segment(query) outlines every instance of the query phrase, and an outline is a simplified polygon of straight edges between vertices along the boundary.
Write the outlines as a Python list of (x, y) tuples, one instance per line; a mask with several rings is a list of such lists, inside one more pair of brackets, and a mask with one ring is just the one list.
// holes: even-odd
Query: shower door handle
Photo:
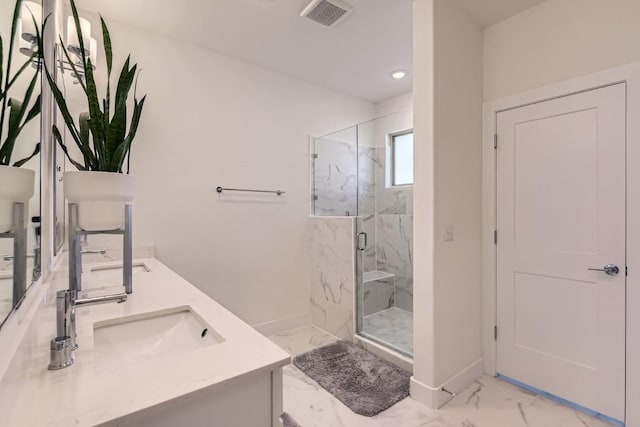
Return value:
[(367, 233), (363, 232), (359, 232), (357, 236), (357, 249), (361, 251), (364, 251), (367, 247)]

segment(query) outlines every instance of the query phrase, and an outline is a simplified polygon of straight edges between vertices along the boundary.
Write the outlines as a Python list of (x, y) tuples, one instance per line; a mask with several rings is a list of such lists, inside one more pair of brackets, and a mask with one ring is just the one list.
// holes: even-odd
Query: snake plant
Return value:
[[(146, 97), (138, 100), (135, 87), (137, 79), (137, 64), (131, 64), (130, 54), (127, 58), (120, 73), (114, 99), (111, 95), (111, 77), (113, 57), (110, 33), (104, 19), (100, 16), (107, 70), (106, 97), (99, 100), (92, 62), (86, 51), (80, 28), (79, 17), (75, 2), (71, 0), (71, 7), (80, 47), (80, 60), (78, 64), (73, 60), (61, 37), (60, 42), (64, 56), (86, 96), (88, 111), (79, 114), (77, 126), (72, 116), (63, 94), (53, 78), (45, 60), (45, 73), (55, 100), (64, 119), (66, 127), (82, 155), (82, 162), (73, 159), (58, 127), (54, 125), (52, 131), (54, 137), (71, 163), (79, 170), (111, 172), (122, 173), (125, 159), (127, 163), (126, 173), (129, 174), (130, 150), (138, 128)], [(127, 126), (128, 117), (127, 104), (129, 93), (133, 88), (133, 110), (128, 131)]]
[[(39, 80), (40, 63), (39, 56), (41, 41), (38, 24), (32, 14), (37, 33), (36, 38), (38, 49), (20, 67), (13, 76), (11, 72), (14, 49), (18, 41), (16, 33), (21, 10), (22, 0), (17, 0), (15, 5), (5, 66), (4, 50), (4, 41), (0, 35), (0, 165), (10, 166), (16, 143), (21, 133), (27, 124), (39, 115), (41, 107), (40, 94), (29, 108), (36, 87)], [(18, 80), (29, 68), (32, 63), (38, 64), (22, 99), (21, 100), (9, 96), (9, 91)], [(27, 157), (12, 164), (17, 167), (21, 166), (39, 153), (41, 143), (37, 143), (32, 154)]]

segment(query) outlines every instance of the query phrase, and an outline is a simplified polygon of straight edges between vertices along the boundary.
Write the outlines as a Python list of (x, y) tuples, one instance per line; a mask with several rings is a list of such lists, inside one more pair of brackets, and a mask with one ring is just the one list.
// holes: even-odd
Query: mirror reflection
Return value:
[(42, 15), (42, 4), (31, 1), (9, 1), (0, 3), (0, 31), (2, 47), (0, 57), (0, 325), (23, 297), (29, 285), (40, 276), (40, 103), (41, 83), (39, 50)]
[[(59, 144), (55, 144), (53, 155), (54, 157), (54, 180), (53, 184), (54, 200), (54, 256), (63, 250), (66, 234), (66, 206), (64, 194), (64, 187), (63, 177), (66, 167), (64, 152)], [(67, 139), (67, 132), (64, 126), (64, 118), (56, 105), (53, 105), (51, 110), (53, 115), (53, 124), (59, 128), (62, 134), (63, 140)], [(67, 96), (67, 82), (65, 82), (65, 74), (59, 72), (58, 66), (53, 68), (52, 73), (54, 78), (65, 97)], [(54, 54), (57, 62), (62, 60), (60, 50), (57, 48)]]

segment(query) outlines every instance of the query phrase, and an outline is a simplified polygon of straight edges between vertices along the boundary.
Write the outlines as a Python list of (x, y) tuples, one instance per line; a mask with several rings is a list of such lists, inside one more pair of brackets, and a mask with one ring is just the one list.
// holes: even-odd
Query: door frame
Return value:
[(494, 243), (494, 232), (497, 228), (496, 189), (496, 153), (494, 149), (494, 136), (496, 132), (497, 114), (503, 111), (620, 83), (626, 83), (627, 99), (627, 149), (626, 168), (627, 190), (627, 228), (626, 251), (629, 270), (627, 279), (626, 356), (626, 415), (625, 420), (627, 427), (640, 427), (640, 407), (630, 403), (640, 401), (640, 327), (632, 325), (640, 325), (640, 184), (634, 187), (634, 183), (640, 183), (640, 61), (590, 75), (553, 84), (489, 102), (483, 103), (483, 173), (482, 186), (483, 190), (482, 247), (483, 316), (482, 333), (485, 373), (496, 376), (497, 344), (494, 338), (494, 328), (497, 324), (497, 247)]

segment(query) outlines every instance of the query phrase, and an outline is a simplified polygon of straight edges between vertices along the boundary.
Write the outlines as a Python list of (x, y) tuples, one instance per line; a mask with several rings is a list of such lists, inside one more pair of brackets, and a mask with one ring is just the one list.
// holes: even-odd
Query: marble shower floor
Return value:
[(393, 307), (364, 317), (363, 328), (362, 332), (368, 336), (397, 348), (410, 355), (413, 354), (413, 313), (397, 308)]
[[(375, 417), (364, 417), (354, 413), (310, 378), (292, 365), (284, 367), (284, 409), (303, 427), (416, 427), (420, 426), (439, 427), (610, 427), (610, 425), (552, 401), (491, 377), (484, 376), (460, 393), (440, 410), (432, 410), (408, 397)], [(313, 326), (307, 326), (268, 337), (276, 344), (294, 356), (338, 340), (339, 339)]]

